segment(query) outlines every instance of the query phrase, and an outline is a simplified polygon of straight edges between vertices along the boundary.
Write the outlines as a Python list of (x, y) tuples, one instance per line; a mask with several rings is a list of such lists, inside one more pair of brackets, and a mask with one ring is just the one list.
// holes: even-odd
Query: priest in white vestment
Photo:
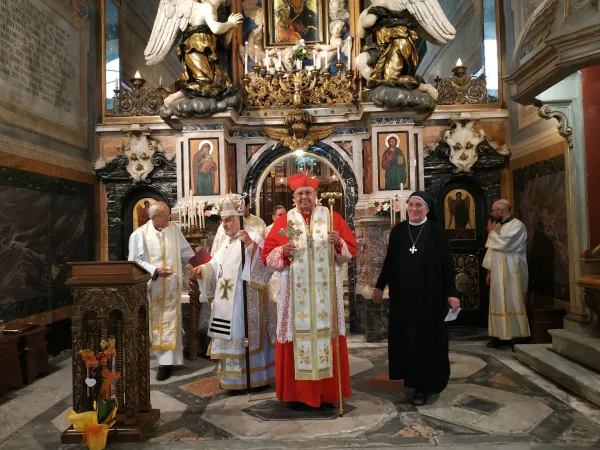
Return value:
[[(192, 274), (198, 279), (203, 301), (213, 301), (208, 334), (212, 339), (210, 357), (219, 361), (218, 368), (221, 389), (238, 390), (247, 388), (247, 373), (245, 340), (244, 281), (246, 281), (247, 311), (250, 365), (250, 388), (265, 386), (274, 382), (275, 372), (276, 304), (268, 301), (267, 286), (271, 273), (264, 264), (261, 258), (264, 241), (264, 222), (252, 221), (245, 222), (241, 230), (241, 218), (244, 208), (244, 198), (237, 194), (229, 194), (219, 204), (221, 223), (225, 236), (219, 248), (215, 250), (211, 261), (194, 269)], [(242, 244), (245, 257), (245, 263), (242, 267)], [(258, 224), (258, 229), (252, 228)]]
[(146, 269), (152, 276), (148, 284), (149, 313), (152, 349), (157, 356), (159, 367), (157, 381), (163, 381), (170, 378), (173, 366), (183, 364), (182, 323), (181, 305), (182, 283), (182, 274), (194, 252), (176, 224), (170, 221), (170, 207), (161, 201), (150, 206), (149, 211), (150, 221), (133, 232), (129, 241), (129, 261), (134, 261)]
[(525, 300), (528, 288), (528, 269), (526, 257), (526, 248), (527, 232), (524, 224), (512, 216), (512, 208), (509, 202), (505, 200), (498, 200), (493, 204), (492, 215), (494, 220), (488, 224), (488, 233), (487, 250), (482, 266), (488, 270), (487, 282), (490, 286), (489, 311), (489, 334), (493, 339), (488, 343), (488, 347), (493, 348), (503, 345), (513, 345), (516, 339), (530, 337), (530, 331), (527, 317)]

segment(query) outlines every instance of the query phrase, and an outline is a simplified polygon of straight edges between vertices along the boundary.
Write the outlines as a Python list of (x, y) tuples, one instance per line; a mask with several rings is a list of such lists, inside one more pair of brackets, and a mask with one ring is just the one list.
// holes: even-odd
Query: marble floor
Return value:
[[(135, 444), (110, 444), (109, 449), (171, 449), (208, 448), (212, 449), (371, 448), (405, 447), (410, 448), (529, 449), (596, 448), (600, 447), (600, 409), (565, 391), (518, 362), (510, 350), (488, 350), (483, 340), (452, 340), (450, 354), (452, 374), (448, 388), (423, 407), (416, 408), (407, 401), (410, 395), (401, 382), (389, 381), (387, 374), (387, 349), (385, 344), (367, 344), (359, 337), (351, 337), (349, 343), (353, 395), (345, 404), (345, 416), (339, 419), (335, 410), (312, 413), (290, 412), (275, 400), (274, 389), (266, 389), (251, 395), (232, 395), (219, 389), (214, 363), (203, 359), (189, 363), (166, 382), (152, 384), (152, 404), (161, 410), (160, 421), (147, 442)], [(9, 393), (0, 400), (0, 449), (65, 449), (82, 447), (60, 445), (60, 434), (68, 425), (65, 418), (71, 402), (70, 384), (71, 380), (70, 355), (65, 355), (53, 360), (53, 373), (23, 389)]]

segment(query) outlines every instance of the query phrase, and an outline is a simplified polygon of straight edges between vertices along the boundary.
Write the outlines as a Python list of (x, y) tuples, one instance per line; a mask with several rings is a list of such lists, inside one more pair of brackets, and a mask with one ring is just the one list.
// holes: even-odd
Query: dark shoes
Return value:
[(489, 343), (488, 341), (487, 347), (492, 349), (504, 347), (513, 347), (514, 352), (514, 345), (527, 343), (530, 340), (527, 338), (517, 338), (510, 340), (501, 340), (497, 338), (493, 338)]
[(170, 378), (172, 373), (173, 366), (171, 365), (167, 365), (169, 366), (159, 366), (158, 373), (156, 379), (158, 381), (164, 381)]
[(414, 406), (422, 406), (426, 404), (428, 396), (426, 392), (420, 391), (415, 391), (414, 396), (412, 402)]

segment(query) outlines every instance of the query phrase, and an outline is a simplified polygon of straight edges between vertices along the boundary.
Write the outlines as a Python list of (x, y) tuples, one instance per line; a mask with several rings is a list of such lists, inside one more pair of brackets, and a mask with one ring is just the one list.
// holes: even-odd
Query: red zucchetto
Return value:
[(318, 189), (319, 181), (316, 179), (314, 179), (305, 174), (296, 174), (288, 177), (288, 184), (293, 192), (299, 188), (308, 186), (313, 188), (316, 190)]

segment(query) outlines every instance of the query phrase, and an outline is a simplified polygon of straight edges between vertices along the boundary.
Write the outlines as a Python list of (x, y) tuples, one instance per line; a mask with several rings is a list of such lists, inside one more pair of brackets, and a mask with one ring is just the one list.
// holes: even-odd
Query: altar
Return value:
[[(219, 220), (215, 203), (228, 192), (245, 192), (251, 200), (251, 211), (270, 225), (275, 208), (293, 209), (292, 195), (285, 180), (293, 174), (305, 172), (320, 181), (321, 190), (343, 193), (334, 206), (356, 233), (360, 253), (344, 270), (346, 322), (353, 332), (366, 335), (368, 342), (386, 339), (386, 305), (373, 305), (370, 298), (385, 251), (391, 225), (403, 219), (402, 205), (411, 192), (424, 189), (431, 193), (448, 230), (455, 256), (457, 284), (467, 301), (462, 325), (484, 326), (487, 313), (487, 290), (480, 272), (486, 215), (492, 203), (509, 190), (501, 182), (510, 153), (507, 144), (508, 111), (499, 102), (502, 92), (494, 54), (484, 51), (484, 41), (473, 42), (461, 26), (455, 29), (457, 18), (469, 13), (469, 26), (493, 35), (498, 12), (492, 2), (484, 0), (452, 9), (433, 1), (417, 2), (407, 10), (412, 19), (398, 19), (398, 28), (428, 30), (422, 37), (412, 31), (413, 53), (385, 59), (369, 18), (378, 18), (356, 0), (334, 4), (315, 0), (292, 6), (286, 2), (260, 6), (249, 0), (221, 7), (223, 26), (213, 29), (218, 60), (207, 59), (214, 77), (208, 81), (200, 75), (191, 54), (205, 56), (190, 40), (170, 53), (171, 44), (178, 43), (149, 20), (172, 21), (164, 4), (136, 19), (147, 21), (149, 33), (126, 49), (112, 45), (120, 37), (113, 25), (133, 26), (137, 12), (104, 0), (106, 30), (103, 117), (95, 127), (102, 149), (94, 167), (100, 179), (101, 258), (115, 260), (127, 258), (127, 240), (131, 232), (148, 220), (147, 207), (160, 200), (171, 206), (173, 217), (194, 245), (210, 250)], [(184, 322), (190, 338), (202, 324), (196, 303), (185, 293)], [(451, 219), (449, 205), (458, 199), (468, 201), (470, 224), (462, 226)], [(202, 22), (207, 10), (194, 5), (182, 30)], [(427, 11), (435, 13), (428, 19), (419, 18)], [(396, 6), (381, 3), (382, 10)], [(291, 9), (302, 14), (288, 16)]]

